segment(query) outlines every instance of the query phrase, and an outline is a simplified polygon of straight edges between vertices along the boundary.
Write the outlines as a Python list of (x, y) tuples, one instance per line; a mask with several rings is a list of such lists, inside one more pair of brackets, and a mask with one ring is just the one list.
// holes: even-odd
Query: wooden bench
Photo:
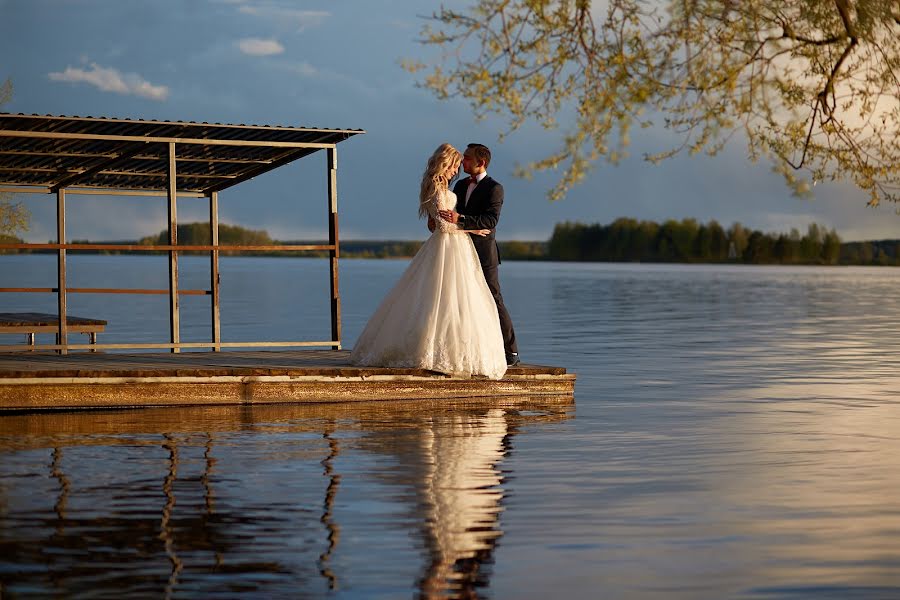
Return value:
[[(35, 333), (55, 333), (57, 345), (59, 341), (59, 319), (57, 315), (45, 313), (0, 313), (0, 333), (25, 333), (29, 346), (35, 346)], [(96, 344), (97, 333), (105, 331), (107, 320), (91, 319), (73, 316), (66, 316), (67, 332), (89, 334), (90, 344)]]

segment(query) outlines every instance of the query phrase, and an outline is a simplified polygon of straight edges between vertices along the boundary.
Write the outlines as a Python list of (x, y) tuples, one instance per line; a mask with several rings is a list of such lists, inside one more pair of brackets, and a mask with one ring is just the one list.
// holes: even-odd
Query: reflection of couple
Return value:
[(462, 414), (441, 416), (432, 420), (429, 427), (421, 428), (421, 447), (426, 469), (423, 484), (425, 546), (428, 552), (428, 559), (419, 586), (422, 598), (476, 597), (475, 589), (487, 585), (489, 577), (488, 565), (493, 562), (494, 549), (502, 533), (499, 523), (504, 495), (503, 480), (500, 464), (507, 454), (507, 437), (512, 435), (505, 409), (494, 408), (481, 415)]
[[(421, 182), (419, 214), (427, 217), (432, 233), (373, 315), (360, 336), (351, 355), (353, 365), (422, 368), (450, 374), (467, 375), (477, 374), (500, 380), (508, 366), (518, 364), (517, 346), (511, 320), (503, 302), (498, 279), (499, 254), (494, 234), (504, 198), (502, 186), (486, 174), (491, 157), (490, 150), (481, 144), (470, 144), (463, 155), (449, 144), (442, 144), (430, 158)], [(460, 165), (470, 177), (457, 182), (451, 192), (448, 185), (457, 175)]]

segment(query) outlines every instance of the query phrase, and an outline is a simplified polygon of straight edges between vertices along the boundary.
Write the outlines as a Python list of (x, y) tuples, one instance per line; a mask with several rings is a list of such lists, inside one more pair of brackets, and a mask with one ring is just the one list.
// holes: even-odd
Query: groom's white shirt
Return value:
[(476, 176), (476, 183), (469, 183), (467, 188), (465, 200), (466, 204), (467, 204), (471, 195), (473, 191), (479, 182), (480, 183), (487, 175), (487, 171), (481, 173)]

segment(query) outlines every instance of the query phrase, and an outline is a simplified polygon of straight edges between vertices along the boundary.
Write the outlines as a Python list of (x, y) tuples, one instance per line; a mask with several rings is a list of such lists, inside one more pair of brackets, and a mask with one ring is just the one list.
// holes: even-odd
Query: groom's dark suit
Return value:
[(462, 215), (459, 225), (468, 230), (483, 229), (491, 229), (490, 235), (486, 236), (470, 235), (480, 260), (485, 279), (496, 303), (505, 347), (506, 354), (518, 353), (514, 329), (501, 294), (498, 273), (498, 266), (501, 262), (495, 236), (504, 197), (503, 186), (487, 175), (476, 185), (467, 203), (466, 198), (468, 179), (462, 179), (455, 184), (453, 191), (457, 197), (456, 212)]

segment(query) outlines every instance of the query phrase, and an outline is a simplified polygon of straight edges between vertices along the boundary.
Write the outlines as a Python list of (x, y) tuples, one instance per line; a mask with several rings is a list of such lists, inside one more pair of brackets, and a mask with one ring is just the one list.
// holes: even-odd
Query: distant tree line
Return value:
[[(607, 225), (564, 222), (557, 224), (549, 241), (513, 241), (499, 242), (502, 260), (525, 260), (645, 262), (847, 265), (900, 265), (900, 240), (888, 240), (842, 243), (837, 233), (813, 223), (802, 236), (795, 228), (788, 233), (772, 234), (749, 229), (736, 222), (726, 229), (713, 220), (703, 225), (693, 219), (669, 220), (662, 223), (621, 218)], [(409, 258), (422, 246), (422, 241), (374, 240), (347, 240), (340, 243), (341, 256), (347, 258)], [(302, 241), (274, 241), (266, 231), (219, 224), (219, 245), (300, 245), (323, 244), (322, 240)], [(179, 225), (177, 231), (178, 243), (184, 245), (207, 245), (211, 243), (209, 223), (197, 222)], [(313, 252), (267, 251), (253, 253), (222, 250), (222, 254), (319, 257), (328, 256), (327, 251)], [(167, 245), (168, 231), (134, 241), (100, 242), (114, 244)], [(23, 243), (20, 237), (0, 234), (0, 243)], [(78, 251), (101, 254), (138, 254), (134, 252), (110, 250)], [(73, 243), (99, 243), (74, 239)], [(0, 253), (32, 252), (11, 250)]]
[(900, 240), (880, 240), (878, 241), (848, 242), (842, 244), (841, 251), (841, 264), (896, 266), (900, 265)]
[[(219, 246), (275, 245), (280, 243), (273, 240), (265, 230), (253, 230), (238, 226), (229, 225), (220, 223), (218, 227)], [(212, 242), (209, 222), (192, 222), (194, 223), (179, 224), (176, 229), (177, 243), (184, 245), (210, 245)], [(164, 230), (155, 235), (139, 239), (137, 244), (150, 246), (155, 245), (165, 245), (169, 243), (168, 231)], [(220, 251), (224, 254), (231, 254), (227, 251)]]
[(547, 259), (568, 261), (720, 263), (728, 262), (756, 264), (838, 264), (842, 257), (842, 246), (840, 238), (834, 229), (829, 230), (816, 224), (811, 224), (803, 236), (794, 228), (788, 233), (774, 234), (748, 229), (737, 222), (726, 229), (714, 220), (702, 225), (694, 219), (668, 220), (662, 223), (625, 218), (620, 218), (607, 225), (574, 223), (568, 222), (557, 224), (548, 244)]

